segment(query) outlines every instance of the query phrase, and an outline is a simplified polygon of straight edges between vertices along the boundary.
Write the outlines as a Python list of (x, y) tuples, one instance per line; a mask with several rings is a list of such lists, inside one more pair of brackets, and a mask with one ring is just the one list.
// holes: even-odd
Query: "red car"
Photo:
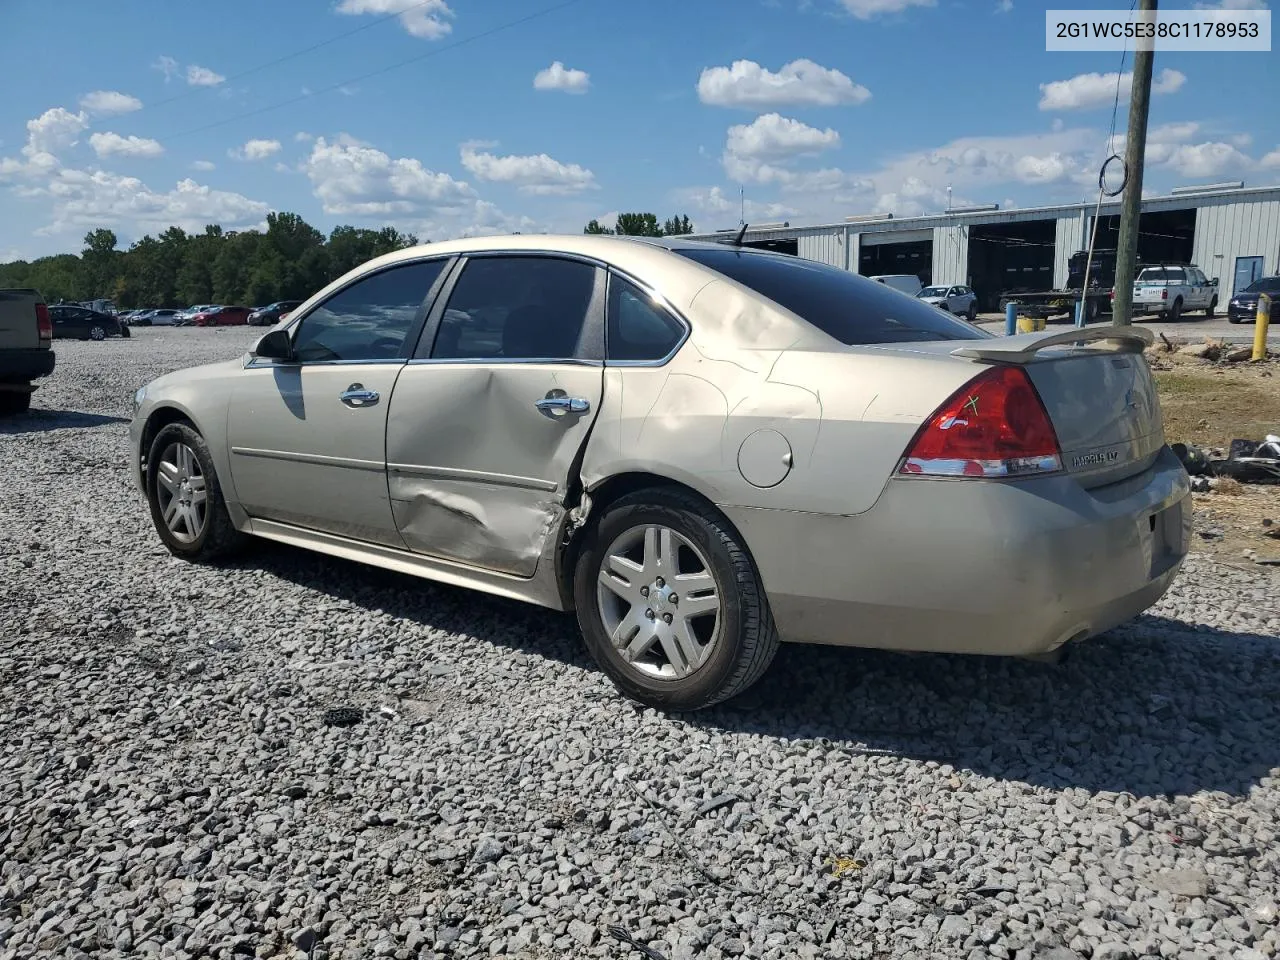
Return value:
[(241, 306), (220, 306), (197, 314), (193, 317), (191, 322), (196, 326), (241, 325), (247, 324), (250, 308)]

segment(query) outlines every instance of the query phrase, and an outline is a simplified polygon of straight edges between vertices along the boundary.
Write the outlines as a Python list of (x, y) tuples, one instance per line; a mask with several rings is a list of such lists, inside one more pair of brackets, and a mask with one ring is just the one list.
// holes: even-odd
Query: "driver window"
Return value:
[(413, 325), (423, 302), (448, 260), (437, 259), (405, 264), (382, 271), (360, 280), (335, 294), (303, 318), (294, 337), (294, 355), (300, 362), (388, 360), (400, 357), (405, 338)]

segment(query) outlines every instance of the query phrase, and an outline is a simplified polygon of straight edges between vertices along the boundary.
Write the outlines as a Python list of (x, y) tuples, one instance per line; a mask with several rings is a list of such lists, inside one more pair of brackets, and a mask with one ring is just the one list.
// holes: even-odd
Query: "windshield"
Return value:
[(1182, 283), (1186, 277), (1183, 268), (1171, 268), (1155, 267), (1143, 269), (1137, 278), (1138, 282), (1149, 282)]
[(1273, 277), (1269, 278), (1263, 278), (1255, 281), (1244, 289), (1241, 293), (1273, 293), (1280, 292), (1280, 277)]
[(922, 298), (929, 297), (942, 297), (947, 295), (947, 288), (939, 286), (930, 286), (921, 290), (917, 296)]
[(918, 300), (848, 271), (792, 256), (733, 249), (686, 249), (674, 251), (747, 287), (793, 313), (846, 345), (925, 341), (979, 339), (987, 336), (982, 330)]

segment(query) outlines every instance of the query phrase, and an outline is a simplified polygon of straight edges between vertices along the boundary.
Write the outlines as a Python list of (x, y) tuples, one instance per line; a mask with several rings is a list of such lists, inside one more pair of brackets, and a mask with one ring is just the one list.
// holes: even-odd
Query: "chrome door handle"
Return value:
[(339, 395), (339, 399), (348, 406), (357, 408), (374, 405), (378, 403), (380, 396), (378, 392), (366, 389), (359, 383), (353, 383)]
[(551, 414), (557, 411), (563, 411), (567, 413), (581, 414), (590, 411), (590, 402), (585, 398), (562, 396), (549, 396), (535, 401), (535, 406), (543, 413)]

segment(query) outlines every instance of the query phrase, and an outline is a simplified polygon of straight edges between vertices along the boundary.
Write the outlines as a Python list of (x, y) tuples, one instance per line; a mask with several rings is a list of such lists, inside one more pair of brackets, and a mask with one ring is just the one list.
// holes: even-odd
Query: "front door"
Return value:
[(436, 306), (414, 360), (403, 369), (392, 400), (387, 430), (387, 465), (391, 504), (401, 538), (416, 552), (522, 577), (532, 577), (549, 538), (556, 533), (575, 466), (599, 407), (603, 383), (603, 271), (586, 262), (549, 255), (470, 256), (464, 263), (445, 304)]
[(251, 516), (402, 548), (387, 496), (385, 434), (391, 394), (423, 320), (430, 293), (449, 260), (440, 258), (397, 265), (359, 279), (330, 296), (291, 326), (294, 358), (290, 361), (253, 360), (239, 381), (230, 404), (227, 433), (235, 498)]
[(1236, 257), (1233, 293), (1240, 292), (1262, 276), (1264, 268), (1264, 258), (1260, 256)]

